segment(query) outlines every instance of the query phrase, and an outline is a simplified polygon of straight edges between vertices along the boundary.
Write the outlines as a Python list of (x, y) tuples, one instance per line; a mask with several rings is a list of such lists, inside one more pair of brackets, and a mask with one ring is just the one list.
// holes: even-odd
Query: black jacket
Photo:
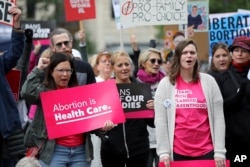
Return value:
[(105, 140), (102, 140), (101, 148), (101, 152), (107, 152), (105, 153), (112, 152), (118, 155), (126, 155), (129, 157), (137, 155), (149, 151), (149, 141), (148, 136), (147, 125), (149, 125), (153, 126), (153, 119), (127, 119), (125, 123), (121, 124), (119, 124), (111, 130), (107, 132), (106, 136), (109, 137)]
[[(126, 122), (124, 123), (119, 124), (111, 130), (107, 132), (106, 136), (105, 134), (105, 140), (103, 140), (104, 138), (102, 138), (101, 150), (102, 154), (108, 153), (111, 152), (118, 155), (124, 155), (128, 157), (134, 156), (149, 151), (149, 135), (147, 129), (147, 125), (154, 127), (154, 119), (150, 118), (148, 119), (126, 119)], [(133, 82), (137, 82), (137, 80), (133, 77), (129, 79)]]
[[(250, 141), (250, 112), (249, 110), (250, 100), (248, 95), (250, 94), (250, 82), (247, 78), (247, 74), (249, 69), (249, 67), (247, 67), (241, 72), (238, 71), (231, 65), (228, 71), (222, 73), (217, 77), (217, 81), (221, 91), (224, 101), (224, 112), (226, 124), (226, 137), (235, 138), (239, 138), (246, 141)], [(230, 70), (233, 76), (235, 76), (236, 84), (230, 75), (229, 70)], [(239, 86), (236, 86), (238, 81)]]
[(88, 63), (84, 61), (78, 60), (74, 58), (73, 59), (74, 67), (75, 67), (77, 75), (77, 77), (79, 85), (83, 85), (88, 84), (96, 83), (95, 76), (92, 68), (89, 63)]

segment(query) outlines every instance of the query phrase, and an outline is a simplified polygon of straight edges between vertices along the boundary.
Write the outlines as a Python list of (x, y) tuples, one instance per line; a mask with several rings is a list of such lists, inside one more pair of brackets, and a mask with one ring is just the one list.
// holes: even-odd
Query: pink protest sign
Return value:
[[(215, 161), (213, 160), (191, 160), (189, 161), (174, 161), (170, 162), (170, 166), (173, 167), (216, 167), (215, 165)], [(157, 166), (161, 167), (165, 167), (164, 163), (163, 162), (159, 162), (159, 165)], [(228, 159), (226, 162), (226, 167), (230, 167), (230, 162)]]
[(109, 81), (92, 84), (88, 85), (65, 89), (50, 91), (41, 93), (41, 97), (45, 120), (49, 138), (50, 139), (61, 137), (69, 135), (77, 134), (89, 131), (103, 127), (105, 120), (112, 120), (115, 124), (125, 122), (125, 118), (121, 104), (115, 81), (110, 79)]

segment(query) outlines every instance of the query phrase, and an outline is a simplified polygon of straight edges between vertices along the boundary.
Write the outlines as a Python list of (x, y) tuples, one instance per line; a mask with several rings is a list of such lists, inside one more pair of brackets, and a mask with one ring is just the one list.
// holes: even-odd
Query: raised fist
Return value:
[(33, 30), (31, 29), (25, 29), (26, 42), (28, 43), (32, 43), (33, 35)]

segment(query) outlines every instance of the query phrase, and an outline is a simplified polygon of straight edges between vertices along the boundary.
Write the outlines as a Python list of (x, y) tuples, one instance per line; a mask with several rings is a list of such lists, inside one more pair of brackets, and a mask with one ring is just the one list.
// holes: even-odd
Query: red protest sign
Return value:
[(21, 78), (21, 71), (19, 70), (12, 70), (10, 71), (6, 74), (6, 78), (8, 81), (14, 97), (17, 102), (19, 99), (20, 82)]
[[(170, 166), (173, 167), (216, 167), (215, 162), (214, 160), (191, 160), (187, 161), (174, 161), (170, 162)], [(165, 167), (164, 163), (163, 162), (159, 162), (158, 167)], [(230, 167), (230, 162), (228, 159), (226, 162), (226, 167)]]
[(64, 0), (65, 12), (66, 17), (66, 21), (77, 21), (81, 20), (92, 19), (96, 17), (95, 10), (95, 0), (88, 0), (80, 1)]
[(108, 80), (110, 81), (103, 82), (87, 85), (72, 88), (50, 91), (41, 93), (41, 98), (47, 130), (49, 138), (50, 139), (81, 133), (89, 131), (103, 127), (105, 120), (112, 120), (115, 124), (125, 122), (125, 118), (116, 85), (114, 80)]
[(6, 24), (9, 25), (11, 25), (12, 27), (13, 23), (13, 15), (9, 14), (8, 12), (10, 8), (16, 4), (16, 1), (14, 0), (3, 0), (1, 1), (0, 2), (0, 23)]

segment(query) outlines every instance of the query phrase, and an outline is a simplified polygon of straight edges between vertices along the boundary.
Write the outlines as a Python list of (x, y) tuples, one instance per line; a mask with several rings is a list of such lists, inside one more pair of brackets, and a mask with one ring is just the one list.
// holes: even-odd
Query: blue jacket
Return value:
[(21, 128), (21, 125), (18, 111), (17, 107), (16, 102), (12, 93), (11, 89), (5, 76), (11, 69), (15, 67), (18, 60), (22, 54), (24, 46), (24, 33), (22, 32), (13, 30), (11, 36), (11, 44), (8, 50), (5, 52), (0, 56), (0, 129), (2, 137), (7, 138), (11, 131), (12, 131), (18, 128)]

